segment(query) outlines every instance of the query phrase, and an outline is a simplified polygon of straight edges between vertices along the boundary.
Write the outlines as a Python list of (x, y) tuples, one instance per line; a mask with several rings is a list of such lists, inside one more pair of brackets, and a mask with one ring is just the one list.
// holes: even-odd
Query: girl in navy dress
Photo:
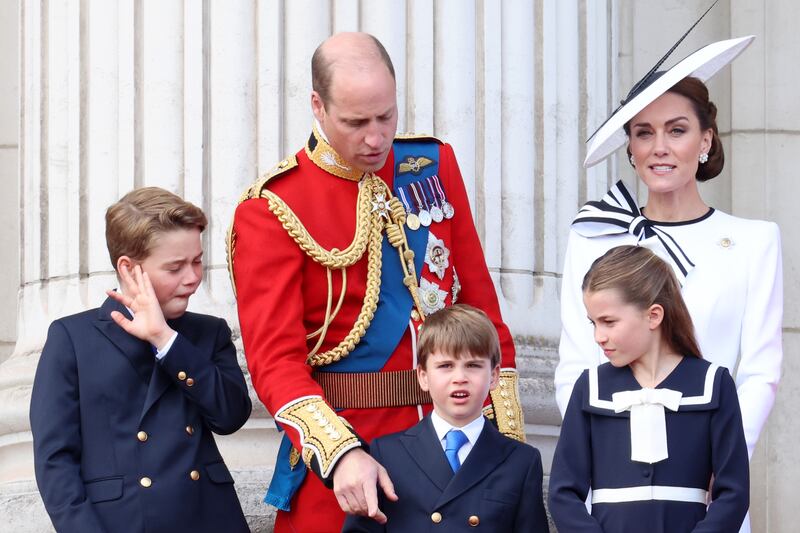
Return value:
[[(749, 505), (748, 457), (735, 385), (727, 370), (702, 359), (690, 317), (671, 267), (645, 247), (619, 246), (607, 252), (593, 263), (582, 283), (583, 298), (595, 339), (610, 362), (584, 371), (576, 382), (567, 408), (551, 471), (549, 501), (551, 514), (560, 532), (668, 533), (738, 531)], [(584, 505), (591, 488), (591, 513)]]

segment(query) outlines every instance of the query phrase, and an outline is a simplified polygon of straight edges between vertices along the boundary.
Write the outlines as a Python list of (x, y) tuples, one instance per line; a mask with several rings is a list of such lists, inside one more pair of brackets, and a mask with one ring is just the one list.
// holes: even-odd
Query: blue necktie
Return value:
[(461, 464), (457, 454), (459, 450), (468, 440), (465, 434), (459, 430), (452, 429), (445, 435), (445, 454), (453, 472), (456, 472), (459, 468)]

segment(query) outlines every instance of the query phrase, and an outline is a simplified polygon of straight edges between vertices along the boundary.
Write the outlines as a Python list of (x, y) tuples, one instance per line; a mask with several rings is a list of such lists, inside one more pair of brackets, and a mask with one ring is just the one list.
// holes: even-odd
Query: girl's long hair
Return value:
[(695, 337), (694, 328), (690, 315), (682, 297), (680, 287), (670, 266), (648, 249), (643, 247), (627, 245), (613, 248), (594, 261), (583, 280), (582, 292), (595, 292), (607, 289), (616, 289), (624, 302), (644, 310), (657, 303), (664, 309), (664, 316), (660, 326), (662, 338), (677, 354), (688, 356), (703, 358)]

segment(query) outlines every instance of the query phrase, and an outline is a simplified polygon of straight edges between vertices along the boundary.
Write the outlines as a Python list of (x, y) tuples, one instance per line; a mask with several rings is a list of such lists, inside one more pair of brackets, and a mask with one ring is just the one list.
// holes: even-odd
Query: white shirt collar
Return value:
[(441, 417), (434, 410), (431, 414), (431, 420), (438, 439), (443, 443), (447, 432), (453, 429), (459, 429), (466, 435), (469, 441), (470, 445), (474, 446), (478, 439), (483, 429), (485, 418), (481, 414), (475, 419), (464, 426), (455, 428)]

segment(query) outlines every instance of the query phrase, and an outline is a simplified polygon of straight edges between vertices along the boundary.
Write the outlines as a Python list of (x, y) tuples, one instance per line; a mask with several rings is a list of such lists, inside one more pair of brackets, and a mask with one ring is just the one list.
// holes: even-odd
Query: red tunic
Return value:
[[(244, 349), (253, 385), (260, 399), (273, 415), (285, 405), (303, 396), (323, 395), (323, 391), (313, 379), (306, 358), (316, 339), (306, 342), (306, 334), (318, 330), (325, 316), (328, 289), (326, 269), (306, 255), (284, 229), (263, 198), (254, 198), (242, 202), (236, 210), (233, 229), (236, 235), (233, 269)], [(463, 181), (451, 146), (442, 143), (439, 147), (439, 176), (448, 199), (455, 209), (455, 217), (431, 225), (430, 230), (450, 249), (449, 266), (443, 280), (431, 272), (426, 264), (420, 274), (448, 293), (445, 303), (451, 305), (454, 266), (461, 285), (457, 301), (470, 304), (485, 311), (497, 327), (501, 344), (502, 368), (513, 368), (515, 351), (509, 330), (502, 321), (496, 296), (473, 221)], [(296, 154), (298, 165), (269, 181), (266, 186), (287, 203), (316, 241), (325, 249), (345, 249), (352, 241), (355, 231), (358, 183), (330, 174), (311, 161), (303, 149)], [(324, 487), (318, 477), (309, 474), (292, 501), (290, 514), (279, 510), (275, 531), (339, 531), (344, 518), (332, 491)], [(410, 427), (420, 420), (420, 409), (412, 406), (368, 409), (346, 409), (339, 412), (365, 441)], [(320, 352), (330, 349), (349, 334), (363, 303), (367, 273), (366, 254), (347, 271), (347, 288), (342, 308), (330, 326)], [(408, 328), (382, 371), (414, 369), (411, 333)], [(377, 173), (391, 189), (393, 180), (394, 156), (390, 154), (383, 168)], [(341, 274), (333, 272), (334, 306), (341, 290)], [(296, 449), (301, 450), (299, 433), (288, 426), (286, 430)]]

